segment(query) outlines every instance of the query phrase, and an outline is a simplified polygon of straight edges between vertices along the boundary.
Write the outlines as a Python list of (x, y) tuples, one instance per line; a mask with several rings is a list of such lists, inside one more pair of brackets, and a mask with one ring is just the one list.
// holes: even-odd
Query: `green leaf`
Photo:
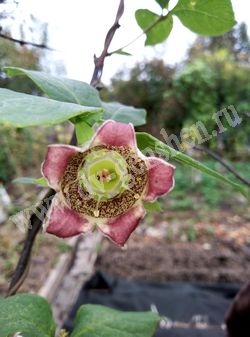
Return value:
[(168, 37), (173, 27), (173, 19), (171, 14), (169, 14), (165, 16), (160, 16), (146, 9), (138, 9), (135, 14), (136, 19), (138, 24), (142, 29), (146, 35), (147, 39), (146, 37), (145, 45), (154, 45), (162, 42), (166, 40)]
[(167, 6), (170, 0), (156, 0), (156, 2), (160, 5), (162, 9), (165, 9)]
[(6, 89), (0, 89), (0, 123), (10, 126), (17, 127), (25, 127), (41, 125), (52, 125), (66, 121), (73, 117), (81, 115), (81, 118), (86, 121), (98, 113), (100, 117), (103, 110), (99, 108), (84, 106), (71, 103), (66, 103), (46, 98), (20, 93)]
[(50, 307), (47, 301), (43, 298), (36, 295), (30, 294), (21, 294), (14, 296), (3, 299), (1, 299), (0, 304), (0, 337), (10, 336), (14, 335), (16, 332), (20, 332), (23, 337), (55, 337), (55, 324), (52, 316), (52, 312)]
[(220, 35), (230, 30), (236, 23), (232, 6), (231, 0), (179, 0), (179, 1), (175, 8), (170, 12), (176, 15), (184, 25), (192, 31), (198, 34), (205, 35), (211, 35), (213, 36)]
[(141, 313), (135, 312), (123, 312), (99, 305), (92, 305), (88, 304), (80, 307), (77, 314), (75, 327), (70, 337), (95, 337), (99, 336), (104, 337), (152, 337), (156, 330), (159, 321), (159, 317), (156, 313), (148, 312)]
[(173, 159), (181, 163), (192, 167), (200, 171), (220, 180), (221, 181), (230, 185), (240, 192), (246, 197), (248, 197), (248, 190), (241, 184), (236, 183), (210, 168), (204, 165), (198, 161), (174, 149), (152, 136), (146, 133), (137, 133), (137, 140), (138, 146), (141, 151), (152, 153), (159, 154), (163, 155), (167, 157), (167, 159)]
[(103, 106), (104, 110), (103, 118), (106, 120), (111, 119), (115, 121), (127, 123), (131, 122), (134, 126), (138, 126), (143, 125), (146, 123), (146, 113), (145, 109), (141, 109), (135, 108), (131, 106), (126, 106), (116, 102), (112, 102), (108, 103), (107, 102), (103, 102)]
[(143, 204), (145, 209), (149, 212), (160, 212), (162, 211), (161, 204), (157, 201), (153, 202), (144, 202)]
[(48, 185), (48, 184), (45, 178), (43, 177), (36, 179), (36, 182), (35, 183), (42, 186), (47, 187)]
[(80, 81), (70, 79), (52, 75), (37, 71), (33, 71), (15, 67), (5, 67), (4, 70), (9, 76), (24, 75), (28, 77), (49, 97), (55, 100), (72, 103), (74, 103), (85, 106), (97, 107), (101, 107), (101, 102), (98, 91), (94, 88), (88, 84)]
[(29, 184), (33, 184), (40, 185), (46, 187), (48, 186), (46, 179), (42, 177), (37, 179), (36, 178), (26, 177), (19, 177), (21, 178), (17, 178), (12, 181), (12, 183), (16, 183)]
[(123, 49), (118, 49), (120, 50), (117, 50), (111, 53), (113, 54), (117, 54), (127, 56), (132, 56), (132, 54), (122, 50)]
[(78, 145), (82, 145), (84, 144), (91, 139), (94, 134), (93, 128), (89, 125), (83, 121), (82, 121), (75, 124), (75, 128), (77, 140)]

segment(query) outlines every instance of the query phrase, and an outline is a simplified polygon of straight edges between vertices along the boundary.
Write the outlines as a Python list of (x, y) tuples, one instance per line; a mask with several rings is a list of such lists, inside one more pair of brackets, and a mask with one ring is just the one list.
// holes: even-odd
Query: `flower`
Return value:
[(42, 165), (42, 173), (51, 188), (57, 192), (51, 204), (44, 227), (48, 233), (64, 238), (73, 236), (93, 230), (97, 226), (106, 236), (119, 245), (124, 245), (131, 234), (145, 215), (145, 210), (143, 206), (143, 201), (152, 202), (158, 197), (171, 191), (174, 185), (173, 173), (175, 168), (167, 162), (155, 157), (145, 157), (137, 147), (134, 128), (132, 124), (125, 124), (109, 120), (98, 128), (94, 136), (87, 146), (82, 148), (66, 145), (49, 145), (45, 160)]

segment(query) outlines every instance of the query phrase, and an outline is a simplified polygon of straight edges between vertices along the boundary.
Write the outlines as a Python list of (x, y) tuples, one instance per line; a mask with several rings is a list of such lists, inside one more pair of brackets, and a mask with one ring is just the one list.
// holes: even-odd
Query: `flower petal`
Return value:
[(98, 225), (100, 229), (104, 234), (106, 236), (119, 245), (124, 245), (130, 236), (133, 231), (135, 230), (139, 223), (145, 215), (145, 210), (142, 204), (138, 202), (138, 204), (129, 210), (125, 213), (114, 218), (109, 220), (106, 224)]
[(106, 145), (121, 146), (128, 146), (134, 148), (136, 147), (136, 141), (134, 128), (132, 124), (131, 123), (127, 124), (122, 123), (113, 121), (114, 120), (109, 120), (104, 123), (97, 129), (96, 133), (93, 138), (91, 145), (91, 147), (102, 144)]
[(85, 233), (91, 230), (92, 226), (88, 222), (82, 215), (77, 213), (73, 210), (68, 207), (63, 201), (61, 194), (57, 193), (53, 199), (53, 200), (48, 213), (48, 217), (45, 226), (44, 226), (47, 233), (49, 233), (61, 238), (66, 238), (78, 235), (78, 234)]
[(42, 174), (48, 182), (49, 186), (58, 191), (59, 189), (59, 183), (62, 177), (68, 163), (75, 153), (79, 152), (79, 148), (67, 145), (49, 145), (47, 153), (45, 160), (42, 164), (42, 169), (41, 167)]
[(174, 185), (174, 179), (173, 175), (174, 173), (175, 167), (164, 161), (158, 158), (154, 157), (150, 157), (145, 159), (146, 163), (148, 167), (148, 183), (145, 197), (142, 199), (145, 201), (154, 201), (157, 197), (165, 194), (169, 192), (173, 189)]

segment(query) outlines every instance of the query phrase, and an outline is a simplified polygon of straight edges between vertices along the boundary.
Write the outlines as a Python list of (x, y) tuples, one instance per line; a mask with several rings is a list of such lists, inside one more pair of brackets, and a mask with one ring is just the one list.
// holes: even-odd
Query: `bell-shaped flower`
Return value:
[(143, 201), (151, 202), (172, 190), (174, 183), (174, 167), (168, 163), (156, 157), (145, 157), (137, 147), (134, 128), (132, 124), (125, 124), (109, 120), (98, 128), (94, 136), (87, 146), (83, 148), (66, 145), (50, 145), (45, 160), (42, 165), (42, 173), (51, 188), (57, 191), (47, 215), (47, 219), (44, 226), (47, 232), (63, 238), (69, 237), (90, 231), (97, 227), (108, 237), (117, 244), (124, 245), (146, 213), (143, 205)]

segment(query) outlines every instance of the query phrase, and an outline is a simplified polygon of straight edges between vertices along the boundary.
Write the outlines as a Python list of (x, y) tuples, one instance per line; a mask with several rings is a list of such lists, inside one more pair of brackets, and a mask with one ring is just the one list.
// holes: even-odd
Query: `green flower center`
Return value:
[(95, 200), (101, 201), (110, 199), (120, 194), (128, 188), (129, 177), (127, 163), (120, 154), (114, 151), (100, 150), (98, 151), (94, 151), (90, 153), (86, 156), (84, 165), (79, 172), (79, 179), (82, 185)]

